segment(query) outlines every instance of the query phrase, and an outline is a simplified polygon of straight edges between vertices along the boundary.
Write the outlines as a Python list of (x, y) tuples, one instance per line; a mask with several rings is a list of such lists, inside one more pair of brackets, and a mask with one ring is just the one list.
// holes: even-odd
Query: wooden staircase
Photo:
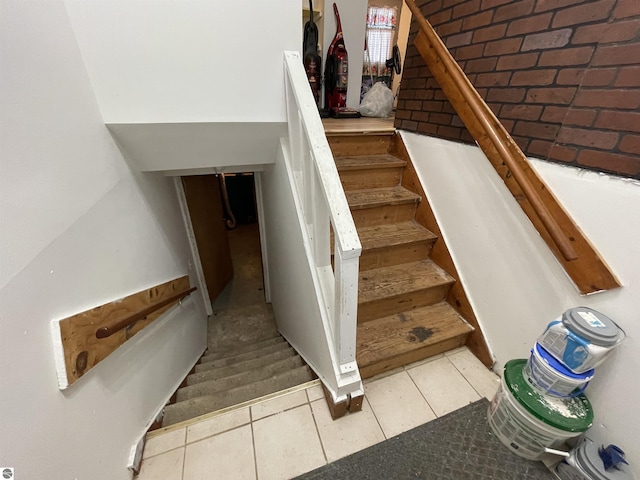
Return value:
[(333, 137), (328, 133), (328, 137), (363, 248), (360, 263), (358, 311), (357, 347), (356, 356), (362, 378), (366, 378), (464, 345), (468, 336), (474, 329), (445, 300), (455, 279), (430, 259), (431, 248), (438, 237), (416, 221), (416, 209), (421, 197), (401, 186), (402, 175), (406, 165), (405, 161), (388, 154), (390, 135), (343, 135)]

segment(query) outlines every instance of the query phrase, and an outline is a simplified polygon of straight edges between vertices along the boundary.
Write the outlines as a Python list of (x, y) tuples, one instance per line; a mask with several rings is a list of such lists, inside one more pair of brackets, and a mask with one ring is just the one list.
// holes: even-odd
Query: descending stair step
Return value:
[(258, 382), (250, 385), (246, 385), (226, 391), (194, 398), (166, 406), (163, 422), (163, 426), (167, 426), (227, 407), (235, 405), (292, 387), (313, 380), (312, 370), (307, 366), (303, 366)]
[(209, 359), (206, 357), (202, 357), (201, 363), (196, 365), (195, 370), (197, 372), (207, 369), (227, 366), (244, 361), (261, 357), (267, 354), (290, 348), (287, 342), (281, 342), (276, 344), (267, 346), (260, 349), (228, 357), (216, 359)]
[(201, 368), (187, 377), (187, 385), (195, 384), (200, 382), (218, 379), (238, 374), (248, 370), (259, 368), (267, 364), (291, 357), (295, 357), (296, 353), (292, 347), (280, 350), (270, 353), (258, 358), (243, 361), (226, 366), (215, 368), (213, 362), (203, 364), (198, 366)]
[(198, 383), (181, 388), (177, 393), (177, 402), (197, 397), (216, 393), (222, 391), (229, 390), (270, 378), (277, 374), (281, 374), (289, 370), (304, 366), (305, 365), (299, 354), (295, 356), (283, 359), (276, 362), (265, 364), (262, 367), (246, 371), (230, 376)]
[(364, 271), (359, 273), (358, 322), (367, 321), (411, 309), (435, 304), (443, 300), (455, 279), (430, 260), (419, 261)]
[(349, 156), (336, 158), (335, 162), (340, 175), (342, 185), (345, 190), (355, 190), (398, 186), (400, 183), (402, 172), (407, 162), (391, 155), (369, 155), (367, 156)]
[(417, 261), (428, 258), (433, 244), (438, 237), (415, 221), (404, 222), (358, 228), (358, 234), (363, 248), (360, 260), (360, 271)]
[(461, 319), (449, 304), (442, 302), (435, 305), (420, 308), (388, 316), (360, 324), (357, 330), (357, 360), (362, 378), (366, 378), (452, 349), (464, 345), (467, 335), (473, 331), (473, 327)]
[(393, 187), (347, 191), (346, 196), (355, 223), (358, 228), (389, 223), (409, 221), (414, 219), (417, 204), (420, 200), (420, 196), (400, 186)]
[(257, 350), (272, 345), (281, 343), (285, 341), (283, 337), (278, 334), (277, 336), (244, 345), (233, 346), (231, 350), (212, 352), (208, 353), (201, 358), (205, 359), (209, 359), (213, 360), (237, 355)]

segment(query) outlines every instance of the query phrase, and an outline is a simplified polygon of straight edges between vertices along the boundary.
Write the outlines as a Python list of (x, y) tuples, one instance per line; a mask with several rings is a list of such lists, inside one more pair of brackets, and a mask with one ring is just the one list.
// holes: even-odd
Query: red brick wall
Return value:
[[(528, 156), (640, 179), (640, 0), (425, 0), (417, 2), (478, 91)], [(418, 27), (413, 20), (396, 113), (396, 128), (471, 143), (471, 137), (437, 85), (412, 43)]]

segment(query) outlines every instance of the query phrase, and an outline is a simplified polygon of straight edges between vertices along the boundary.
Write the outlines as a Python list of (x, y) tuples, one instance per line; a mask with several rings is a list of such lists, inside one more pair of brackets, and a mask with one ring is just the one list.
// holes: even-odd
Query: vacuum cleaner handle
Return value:
[(340, 17), (338, 9), (336, 3), (333, 3), (333, 7), (334, 11), (337, 21), (337, 35), (343, 36), (342, 30)]

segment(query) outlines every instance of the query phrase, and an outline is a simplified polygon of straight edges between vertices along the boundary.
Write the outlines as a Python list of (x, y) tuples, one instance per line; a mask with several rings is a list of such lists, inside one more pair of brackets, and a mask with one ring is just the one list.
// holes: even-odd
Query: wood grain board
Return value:
[(96, 330), (100, 327), (144, 309), (157, 302), (189, 288), (189, 276), (184, 276), (85, 311), (53, 322), (54, 345), (57, 365), (59, 388), (64, 389), (71, 385), (126, 341), (162, 315), (176, 303), (168, 305), (150, 314), (146, 318), (135, 323), (131, 328), (122, 330), (106, 338), (100, 339), (96, 338)]
[(357, 334), (357, 361), (363, 378), (368, 378), (379, 373), (464, 345), (466, 336), (473, 331), (473, 327), (462, 320), (454, 309), (444, 301), (434, 305), (420, 308), (388, 316), (359, 324)]
[(485, 104), (483, 113), (500, 133), (502, 140), (514, 154), (519, 165), (546, 207), (553, 216), (578, 256), (576, 260), (566, 260), (560, 252), (529, 201), (505, 164), (503, 159), (462, 94), (462, 90), (454, 83), (447, 69), (441, 61), (426, 35), (420, 32), (416, 38), (415, 44), (420, 54), (461, 119), (515, 198), (581, 293), (586, 294), (619, 287), (621, 284), (592, 245), (532, 168), (524, 155), (519, 149), (504, 127)]
[(349, 156), (336, 158), (335, 162), (339, 172), (341, 173), (347, 170), (378, 169), (385, 169), (397, 167), (404, 167), (406, 162), (388, 154), (386, 155)]
[(379, 188), (392, 187), (399, 184), (401, 178), (403, 167), (399, 167), (391, 169), (373, 169), (356, 171), (352, 170), (340, 171), (340, 177), (342, 186), (345, 191), (351, 191), (365, 189), (374, 189)]
[(401, 187), (397, 186), (396, 187), (372, 189), (368, 190), (362, 190), (346, 192), (347, 199), (351, 210), (373, 208), (388, 205), (393, 205), (414, 204), (420, 201), (419, 195), (414, 194)]
[(357, 228), (383, 224), (389, 222), (403, 222), (413, 220), (415, 216), (416, 206), (415, 202), (410, 204), (386, 205), (374, 208), (368, 208), (353, 210), (352, 213), (353, 219)]
[(362, 227), (358, 231), (363, 250), (360, 259), (360, 271), (389, 266), (401, 263), (409, 263), (428, 258), (432, 245), (436, 238), (432, 233), (414, 221), (391, 224), (379, 225), (368, 227)]
[[(393, 224), (387, 224), (368, 227), (364, 227), (358, 231), (363, 250), (376, 249), (384, 248), (409, 243), (426, 241), (433, 243), (437, 237), (431, 232), (415, 221), (410, 221)], [(405, 262), (395, 262), (398, 263), (407, 263)]]
[(233, 276), (233, 267), (224, 216), (219, 181), (215, 175), (199, 175), (195, 176), (183, 176), (182, 181), (186, 200), (202, 267), (210, 300), (212, 304)]
[(408, 162), (403, 175), (402, 185), (406, 188), (421, 196), (422, 200), (416, 210), (416, 221), (435, 234), (438, 238), (433, 245), (430, 256), (433, 261), (448, 272), (456, 281), (451, 287), (447, 296), (447, 302), (455, 308), (457, 312), (471, 324), (476, 330), (468, 336), (466, 344), (476, 357), (482, 361), (487, 367), (491, 368), (493, 364), (493, 359), (472, 307), (467, 296), (448, 248), (442, 236), (441, 231), (433, 213), (429, 200), (423, 189), (411, 159), (399, 134), (393, 137), (390, 152)]
[(399, 185), (405, 162), (390, 155), (370, 155), (372, 156), (359, 157), (349, 156), (336, 158), (335, 161), (340, 177), (341, 182), (345, 191), (391, 187)]
[(415, 214), (415, 210), (419, 197), (399, 187), (393, 187), (368, 190), (349, 191), (345, 192), (353, 218), (357, 228), (413, 220)]
[(358, 323), (404, 311), (437, 303), (444, 299), (451, 285), (456, 280), (430, 260), (423, 260), (416, 262), (359, 272)]
[(334, 157), (338, 157), (352, 155), (373, 155), (386, 154), (392, 132), (383, 134), (370, 134), (357, 136), (349, 135), (337, 135), (327, 134), (327, 138), (329, 145)]
[(337, 135), (342, 134), (344, 135), (381, 133), (392, 134), (394, 130), (395, 117), (380, 118), (368, 117), (359, 117), (361, 118), (347, 119), (323, 118), (322, 121), (326, 135)]

